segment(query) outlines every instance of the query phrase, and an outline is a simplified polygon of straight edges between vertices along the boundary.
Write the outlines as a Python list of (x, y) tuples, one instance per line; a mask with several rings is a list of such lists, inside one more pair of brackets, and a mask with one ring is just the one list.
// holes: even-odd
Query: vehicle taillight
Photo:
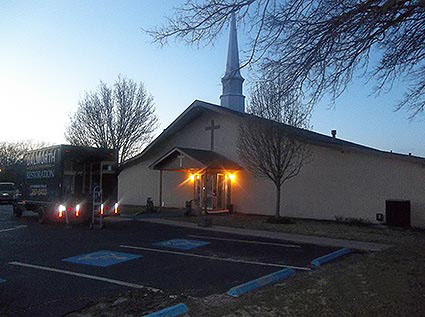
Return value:
[(58, 217), (61, 218), (63, 217), (63, 213), (66, 211), (66, 207), (63, 205), (59, 205), (58, 210)]
[(116, 214), (118, 214), (118, 203), (115, 203), (114, 212)]
[(77, 218), (80, 214), (80, 206), (78, 203), (75, 208), (75, 215)]
[(100, 210), (100, 214), (103, 215), (104, 213), (104, 204), (101, 204)]

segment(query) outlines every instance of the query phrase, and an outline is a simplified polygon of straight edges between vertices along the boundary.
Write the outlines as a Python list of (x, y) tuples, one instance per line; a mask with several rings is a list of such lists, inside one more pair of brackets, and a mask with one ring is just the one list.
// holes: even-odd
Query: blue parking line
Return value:
[(344, 248), (339, 250), (338, 250), (329, 254), (322, 256), (312, 260), (311, 262), (311, 266), (314, 268), (316, 268), (320, 266), (325, 263), (329, 262), (337, 258), (350, 253), (352, 252), (352, 250), (348, 248)]
[(161, 310), (156, 312), (151, 313), (147, 315), (144, 316), (146, 317), (170, 317), (179, 316), (187, 313), (188, 312), (188, 308), (185, 304), (181, 303), (176, 305), (175, 305)]
[(236, 297), (253, 290), (269, 285), (273, 284), (277, 282), (285, 279), (295, 274), (295, 270), (291, 269), (285, 269), (281, 270), (248, 282), (232, 288), (226, 293), (231, 296)]

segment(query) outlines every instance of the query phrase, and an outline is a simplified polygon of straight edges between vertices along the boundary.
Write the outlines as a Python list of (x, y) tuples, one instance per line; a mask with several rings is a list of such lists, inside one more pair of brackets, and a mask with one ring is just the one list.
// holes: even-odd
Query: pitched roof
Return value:
[(205, 168), (212, 169), (221, 169), (236, 170), (241, 169), (240, 165), (233, 161), (220, 154), (213, 151), (207, 150), (188, 148), (176, 147), (150, 165), (150, 168), (155, 169), (159, 169), (159, 165), (166, 160), (176, 152), (180, 153), (199, 163), (199, 164)]
[[(376, 149), (355, 143), (332, 137), (308, 130), (294, 127), (281, 123), (277, 123), (295, 136), (308, 143), (312, 144), (336, 149), (342, 151), (352, 151), (376, 155), (390, 158), (399, 159), (415, 163), (425, 164), (425, 158), (421, 157), (390, 152)], [(225, 107), (202, 101), (196, 100), (179, 116), (153, 141), (139, 154), (125, 162), (123, 168), (135, 164), (154, 146), (170, 136), (206, 110), (212, 111), (226, 115), (229, 115), (243, 119), (251, 118), (252, 114), (243, 113)]]

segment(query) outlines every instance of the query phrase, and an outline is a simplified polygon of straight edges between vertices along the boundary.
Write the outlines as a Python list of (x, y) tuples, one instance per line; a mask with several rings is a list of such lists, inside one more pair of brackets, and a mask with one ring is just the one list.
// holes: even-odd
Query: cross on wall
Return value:
[(218, 125), (215, 125), (215, 124), (214, 120), (211, 120), (211, 126), (208, 126), (204, 129), (207, 131), (211, 131), (210, 148), (212, 152), (214, 149), (214, 131), (220, 128), (222, 126)]
[(181, 153), (178, 157), (179, 161), (179, 166), (182, 167), (183, 167), (183, 159), (186, 157), (182, 154)]

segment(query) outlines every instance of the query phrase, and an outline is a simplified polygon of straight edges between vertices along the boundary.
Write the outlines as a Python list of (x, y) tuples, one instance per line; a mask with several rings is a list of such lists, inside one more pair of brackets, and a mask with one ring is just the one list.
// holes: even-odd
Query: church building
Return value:
[[(238, 156), (237, 145), (239, 123), (251, 116), (245, 112), (245, 98), (243, 94), (243, 78), (240, 74), (236, 24), (232, 16), (230, 31), (226, 71), (222, 81), (221, 105), (196, 100), (179, 116), (150, 144), (139, 154), (126, 162), (119, 176), (118, 194), (121, 205), (146, 205), (146, 199), (150, 196), (156, 206), (171, 207), (184, 207), (185, 201), (192, 200), (192, 207), (208, 213), (229, 212), (266, 215), (274, 215), (275, 199), (275, 186), (270, 180), (257, 178), (249, 173)], [(299, 175), (284, 183), (281, 194), (281, 216), (328, 220), (340, 218), (355, 218), (373, 222), (425, 228), (425, 158), (386, 152), (339, 139), (335, 134), (328, 136), (302, 129), (292, 128), (300, 141), (310, 144), (312, 155), (311, 162), (302, 167)]]

